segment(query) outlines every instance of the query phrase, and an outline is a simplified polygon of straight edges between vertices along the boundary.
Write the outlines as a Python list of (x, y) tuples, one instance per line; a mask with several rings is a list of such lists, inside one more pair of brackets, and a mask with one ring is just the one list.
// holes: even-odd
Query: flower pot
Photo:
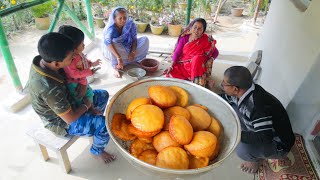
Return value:
[(151, 24), (150, 23), (151, 31), (152, 33), (156, 35), (160, 35), (163, 31), (164, 30), (164, 26), (154, 26)]
[(138, 32), (141, 33), (145, 32), (146, 28), (148, 24), (148, 23), (141, 22), (137, 21), (135, 21), (135, 23), (137, 27)]
[(182, 30), (182, 26), (179, 24), (180, 25), (176, 25), (168, 24), (168, 32), (170, 36), (177, 37), (180, 35)]
[(41, 30), (45, 30), (49, 29), (50, 25), (50, 18), (48, 17), (44, 17), (46, 18), (35, 18), (35, 24), (37, 29)]
[(104, 28), (105, 27), (104, 18), (102, 17), (94, 17), (96, 23), (99, 28)]
[(179, 8), (184, 10), (185, 9), (187, 8), (187, 3), (178, 3)]
[(242, 14), (244, 10), (244, 8), (232, 8), (231, 10), (231, 14), (236, 17), (240, 17), (244, 14)]

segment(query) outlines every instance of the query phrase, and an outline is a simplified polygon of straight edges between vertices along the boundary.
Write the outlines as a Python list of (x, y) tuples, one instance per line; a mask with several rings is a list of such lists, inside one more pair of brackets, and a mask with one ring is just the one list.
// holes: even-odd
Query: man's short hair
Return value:
[(61, 62), (65, 59), (68, 53), (68, 52), (73, 51), (73, 41), (69, 38), (66, 36), (59, 33), (52, 32), (46, 34), (41, 37), (38, 43), (38, 50), (39, 54), (42, 58), (44, 61), (49, 62), (56, 61)]
[(225, 75), (228, 79), (228, 83), (242, 89), (246, 89), (246, 90), (250, 88), (253, 82), (253, 79), (250, 72), (246, 67), (240, 66), (233, 66), (229, 68), (224, 72), (224, 77)]
[(76, 48), (84, 41), (84, 37), (85, 37), (83, 32), (79, 29), (75, 27), (67, 25), (62, 25), (61, 27), (60, 25), (58, 32), (64, 35), (69, 37), (74, 43), (74, 48)]

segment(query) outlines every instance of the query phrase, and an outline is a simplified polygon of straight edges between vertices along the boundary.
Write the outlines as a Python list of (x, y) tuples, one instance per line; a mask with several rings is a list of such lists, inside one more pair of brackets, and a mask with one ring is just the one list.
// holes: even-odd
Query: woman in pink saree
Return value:
[(177, 44), (175, 48), (174, 53), (172, 59), (172, 64), (169, 68), (165, 70), (166, 77), (170, 77), (175, 78), (192, 81), (197, 84), (211, 89), (215, 83), (211, 78), (211, 71), (213, 60), (218, 56), (219, 52), (215, 45), (216, 41), (212, 37), (204, 33), (207, 25), (205, 20), (201, 18), (197, 18), (189, 24), (183, 33), (179, 36)]

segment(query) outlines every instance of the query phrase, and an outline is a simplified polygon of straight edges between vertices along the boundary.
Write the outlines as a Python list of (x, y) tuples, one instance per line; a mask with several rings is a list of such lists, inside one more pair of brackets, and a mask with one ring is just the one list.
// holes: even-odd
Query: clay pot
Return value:
[(48, 17), (44, 17), (46, 18), (35, 18), (35, 24), (37, 29), (41, 30), (45, 30), (49, 29), (50, 25), (50, 18)]
[(240, 17), (244, 14), (242, 14), (244, 10), (244, 8), (232, 8), (231, 10), (231, 14), (236, 17)]
[(176, 25), (168, 24), (168, 32), (170, 36), (177, 37), (180, 35), (182, 30), (182, 26), (179, 24), (180, 25)]
[(148, 24), (148, 23), (141, 22), (137, 21), (135, 21), (135, 23), (137, 27), (137, 31), (140, 33), (141, 33), (145, 32), (146, 28)]
[(100, 28), (104, 28), (105, 26), (104, 19), (106, 18), (100, 17), (94, 17), (95, 21), (96, 22), (98, 27)]
[(160, 35), (163, 31), (164, 30), (164, 26), (154, 26), (151, 24), (150, 23), (151, 32), (156, 35)]
[(186, 3), (178, 3), (179, 8), (183, 10), (186, 9), (188, 4)]
[(140, 64), (142, 68), (149, 72), (153, 72), (157, 71), (157, 70), (159, 66), (159, 62), (157, 60), (153, 59), (147, 59), (149, 58), (142, 60)]

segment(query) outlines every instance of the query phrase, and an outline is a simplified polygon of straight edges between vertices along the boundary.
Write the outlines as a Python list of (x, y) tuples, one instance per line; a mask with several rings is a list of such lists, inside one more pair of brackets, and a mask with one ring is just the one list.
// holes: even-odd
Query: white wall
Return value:
[(312, 1), (309, 7), (305, 12), (301, 12), (288, 0), (279, 0), (275, 1), (272, 1), (269, 13), (267, 17), (263, 28), (257, 41), (255, 49), (263, 49), (262, 72), (259, 83), (277, 97), (283, 104), (286, 107), (294, 96), (297, 90), (305, 78), (320, 52), (320, 1)]
[(289, 0), (272, 1), (269, 13), (266, 20), (255, 48), (256, 49), (263, 49), (262, 72), (259, 82), (265, 89), (277, 97), (287, 109), (295, 132), (302, 133), (311, 123), (316, 112), (319, 112), (320, 94), (320, 66), (319, 68), (320, 56), (320, 0), (312, 1), (308, 9), (304, 12), (299, 11)]
[(312, 65), (311, 69), (304, 80), (291, 101), (287, 107), (287, 111), (290, 116), (291, 121), (293, 122), (292, 126), (295, 131), (307, 137), (310, 133), (311, 126), (313, 126), (318, 119), (316, 118), (320, 112), (320, 55), (319, 53), (316, 63)]

